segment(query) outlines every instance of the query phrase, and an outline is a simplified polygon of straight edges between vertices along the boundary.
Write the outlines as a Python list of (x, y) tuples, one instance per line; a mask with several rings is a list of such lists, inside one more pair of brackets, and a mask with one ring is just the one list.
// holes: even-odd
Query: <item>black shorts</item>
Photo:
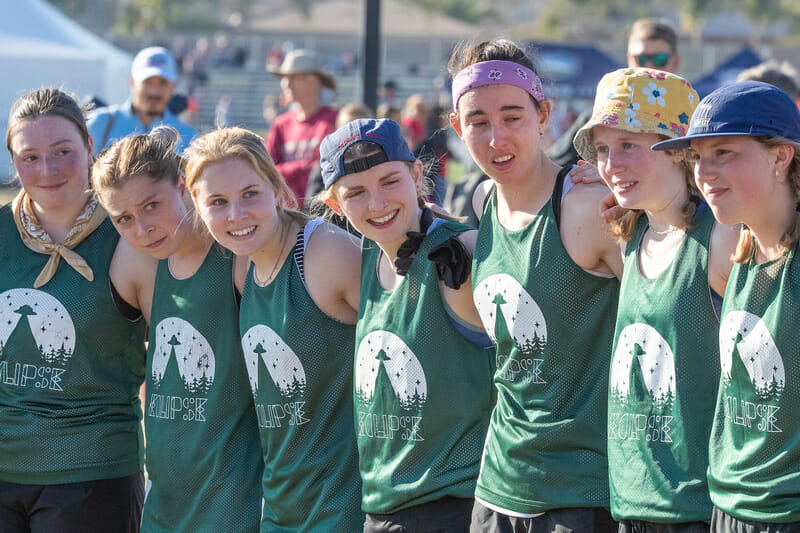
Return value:
[(468, 533), (473, 502), (473, 498), (460, 498), (448, 496), (440, 499), (408, 508), (389, 514), (367, 514), (364, 526), (364, 533)]
[(709, 533), (709, 523), (705, 522), (662, 523), (658, 523), (635, 520), (621, 520), (619, 526), (619, 533)]
[(756, 522), (740, 520), (714, 507), (712, 515), (711, 528), (711, 533), (800, 533), (800, 522), (786, 523), (770, 523)]
[(63, 484), (45, 485), (32, 485), (0, 482), (0, 532), (7, 533), (138, 533), (144, 497), (144, 475), (140, 472), (123, 478)]
[(521, 518), (509, 516), (490, 509), (476, 501), (473, 509), (471, 529), (471, 533), (617, 533), (618, 525), (613, 519), (608, 509), (602, 508), (569, 508), (552, 510), (531, 518)]

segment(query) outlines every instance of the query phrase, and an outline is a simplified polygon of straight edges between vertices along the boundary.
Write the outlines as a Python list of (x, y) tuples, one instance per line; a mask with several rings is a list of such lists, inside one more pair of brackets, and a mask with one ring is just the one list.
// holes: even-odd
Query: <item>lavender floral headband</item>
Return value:
[(457, 74), (453, 80), (452, 87), (453, 109), (456, 110), (459, 99), (466, 92), (477, 87), (493, 84), (509, 84), (521, 88), (530, 94), (537, 102), (544, 100), (541, 80), (535, 72), (516, 62), (500, 60), (493, 60), (476, 63), (467, 67)]

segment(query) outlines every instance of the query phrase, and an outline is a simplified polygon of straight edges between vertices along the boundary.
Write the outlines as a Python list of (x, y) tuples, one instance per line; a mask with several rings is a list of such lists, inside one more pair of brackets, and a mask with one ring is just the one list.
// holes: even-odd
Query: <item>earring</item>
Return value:
[(543, 136), (543, 131), (539, 131), (539, 136)]

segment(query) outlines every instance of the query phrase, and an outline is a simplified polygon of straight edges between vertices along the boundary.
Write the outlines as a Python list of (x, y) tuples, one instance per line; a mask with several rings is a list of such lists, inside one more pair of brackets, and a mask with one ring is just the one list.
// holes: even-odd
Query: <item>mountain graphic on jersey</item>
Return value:
[(155, 329), (155, 349), (153, 355), (151, 376), (155, 388), (159, 389), (164, 382), (172, 384), (182, 382), (186, 390), (192, 394), (207, 394), (214, 382), (215, 374), (215, 358), (212, 348), (204, 336), (187, 321), (176, 317), (168, 317), (159, 322)]
[(644, 401), (659, 410), (670, 411), (675, 399), (676, 381), (674, 355), (667, 341), (651, 326), (641, 323), (634, 323), (625, 327), (620, 333), (611, 366), (609, 390), (612, 402), (622, 409), (630, 404)]
[(782, 357), (767, 327), (759, 317), (745, 311), (734, 311), (727, 314), (721, 323), (719, 336), (720, 344), (720, 360), (724, 387), (729, 396), (745, 401), (760, 403), (777, 403), (785, 387), (786, 374)]
[(76, 339), (74, 324), (65, 307), (54, 297), (44, 292), (33, 289), (11, 289), (0, 294), (0, 365), (4, 364), (3, 371), (8, 373), (7, 364), (14, 362), (35, 363), (38, 361), (24, 360), (16, 354), (39, 354), (41, 360), (51, 366), (65, 367), (73, 355)]
[(295, 353), (274, 330), (265, 325), (255, 325), (248, 330), (242, 338), (242, 344), (250, 385), (254, 396), (264, 394), (263, 386), (272, 382), (284, 400), (295, 402), (305, 400), (307, 384), (305, 370), (299, 358)]
[(501, 348), (511, 348), (514, 344), (522, 354), (536, 357), (541, 355), (547, 343), (547, 327), (543, 313), (529, 293), (512, 277), (506, 274), (495, 274), (481, 281), (473, 291), (476, 306), (487, 333), (498, 346), (498, 352), (509, 353), (511, 349), (503, 350)]
[(371, 332), (364, 337), (359, 345), (356, 356), (355, 379), (355, 391), (357, 408), (367, 411), (401, 416), (421, 414), (428, 396), (426, 377), (420, 361), (409, 347), (396, 335), (387, 331), (377, 330)]

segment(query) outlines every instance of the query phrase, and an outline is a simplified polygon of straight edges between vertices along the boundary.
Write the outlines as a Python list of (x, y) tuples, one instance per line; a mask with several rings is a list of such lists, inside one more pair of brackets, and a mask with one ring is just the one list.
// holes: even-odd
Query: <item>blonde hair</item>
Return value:
[(168, 126), (158, 126), (148, 134), (132, 136), (121, 139), (106, 150), (95, 162), (92, 167), (93, 187), (99, 198), (105, 189), (122, 187), (131, 177), (146, 176), (156, 182), (167, 180), (174, 186), (178, 185), (181, 169), (183, 165), (183, 158), (174, 151), (174, 147), (179, 139), (178, 131)]
[[(783, 138), (764, 136), (751, 137), (768, 149), (783, 145), (788, 145), (794, 147), (794, 153), (787, 170), (788, 183), (795, 200), (800, 199), (800, 144)], [(754, 250), (754, 240), (750, 229), (743, 225), (738, 244), (732, 260), (737, 263), (746, 263), (752, 258)], [(795, 246), (800, 238), (800, 213), (796, 213), (794, 221), (790, 229), (783, 234), (780, 244), (780, 251), (785, 255)]]
[(193, 140), (185, 152), (186, 162), (185, 167), (186, 183), (190, 193), (194, 197), (196, 183), (205, 170), (213, 165), (233, 160), (241, 160), (250, 166), (277, 194), (278, 210), (304, 225), (309, 218), (297, 209), (297, 202), (293, 193), (277, 169), (265, 147), (263, 138), (247, 130), (235, 126), (212, 131)]

